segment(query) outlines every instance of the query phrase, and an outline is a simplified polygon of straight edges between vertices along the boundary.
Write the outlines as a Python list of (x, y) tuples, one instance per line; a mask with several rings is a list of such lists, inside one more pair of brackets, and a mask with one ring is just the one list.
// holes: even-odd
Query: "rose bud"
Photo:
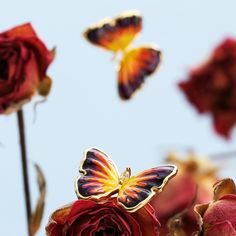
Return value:
[(38, 37), (30, 23), (27, 23), (16, 27), (0, 34), (0, 114), (7, 114), (20, 109), (22, 105), (29, 101), (36, 92), (43, 96), (48, 95), (51, 85), (51, 79), (46, 74), (47, 68), (54, 58), (55, 50), (49, 51), (44, 44)]
[[(212, 192), (208, 189), (214, 184), (217, 179), (216, 175), (217, 169), (206, 159), (200, 158), (193, 154), (189, 154), (187, 159), (182, 159), (175, 154), (170, 154), (167, 159), (171, 163), (177, 165), (179, 171), (175, 177), (169, 181), (168, 186), (164, 189), (162, 193), (154, 198), (151, 203), (156, 212), (157, 217), (161, 224), (161, 235), (167, 235), (169, 231), (168, 227), (169, 221), (177, 216), (178, 213), (181, 218), (181, 222), (182, 231), (185, 231), (187, 235), (191, 235), (195, 231), (198, 229), (197, 221), (194, 216), (193, 206), (194, 202), (201, 203), (208, 201), (212, 198)], [(179, 222), (180, 219), (176, 218)]]
[(225, 179), (218, 182), (214, 185), (214, 194), (213, 201), (207, 204), (200, 204), (195, 206), (195, 212), (200, 226), (200, 230), (199, 235), (208, 236), (236, 236), (236, 188), (235, 184), (232, 179)]
[(149, 203), (132, 214), (117, 205), (115, 199), (111, 199), (106, 202), (99, 203), (91, 200), (78, 200), (71, 204), (55, 211), (50, 218), (48, 225), (46, 227), (47, 236), (80, 236), (103, 235), (112, 235), (141, 236), (154, 236), (158, 235), (159, 222), (155, 216), (154, 210)]
[(213, 52), (208, 61), (191, 71), (188, 77), (188, 80), (179, 83), (179, 88), (183, 91), (190, 103), (197, 109), (199, 113), (209, 113), (212, 117), (215, 129), (218, 134), (229, 139), (232, 128), (236, 125), (236, 40), (230, 38), (223, 41)]

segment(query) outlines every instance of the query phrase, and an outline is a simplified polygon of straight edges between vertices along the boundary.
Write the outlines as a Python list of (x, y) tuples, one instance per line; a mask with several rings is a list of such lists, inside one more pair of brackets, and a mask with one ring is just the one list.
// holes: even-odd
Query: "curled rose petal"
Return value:
[(213, 193), (209, 189), (217, 180), (217, 168), (208, 160), (195, 154), (188, 154), (186, 159), (174, 153), (171, 153), (167, 158), (168, 162), (177, 165), (179, 170), (175, 178), (171, 180), (161, 194), (157, 196), (151, 201), (151, 205), (155, 208), (157, 217), (160, 222), (162, 227), (160, 228), (161, 235), (166, 235), (170, 233), (169, 228), (173, 232), (182, 232), (182, 235), (189, 235), (198, 230), (198, 225), (194, 215), (193, 206), (197, 203), (202, 203), (210, 201), (212, 199)]
[(195, 207), (195, 213), (199, 223), (200, 229), (200, 233), (205, 236), (216, 235), (220, 235), (227, 236), (236, 235), (236, 213), (235, 215), (236, 209), (236, 187), (232, 179), (225, 179), (224, 180), (217, 182), (214, 187), (214, 195), (213, 200), (207, 204), (197, 205)]

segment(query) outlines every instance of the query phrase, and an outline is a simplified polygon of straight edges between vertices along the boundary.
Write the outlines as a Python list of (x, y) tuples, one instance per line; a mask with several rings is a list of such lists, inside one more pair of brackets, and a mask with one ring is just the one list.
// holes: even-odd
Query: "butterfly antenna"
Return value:
[(127, 167), (129, 168), (126, 168), (124, 172), (121, 174), (120, 179), (120, 184), (123, 184), (126, 180), (130, 178), (131, 174), (131, 168)]
[(116, 61), (115, 62), (119, 61), (119, 53), (115, 52), (114, 53), (111, 59), (112, 62)]
[(131, 174), (131, 168), (127, 167), (126, 170), (127, 173), (129, 178), (130, 178)]

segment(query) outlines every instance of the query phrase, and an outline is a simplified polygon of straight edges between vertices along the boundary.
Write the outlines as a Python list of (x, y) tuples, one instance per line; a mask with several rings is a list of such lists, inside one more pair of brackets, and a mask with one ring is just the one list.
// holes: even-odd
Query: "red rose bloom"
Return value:
[(155, 209), (156, 215), (161, 224), (160, 233), (162, 235), (168, 235), (170, 226), (169, 224), (171, 219), (172, 219), (179, 214), (181, 215), (181, 229), (187, 234), (185, 235), (190, 235), (198, 229), (198, 225), (194, 215), (193, 205), (193, 201), (196, 195), (195, 203), (203, 203), (207, 202), (211, 200), (213, 195), (210, 189), (217, 179), (215, 172), (216, 170), (215, 166), (211, 165), (207, 160), (201, 159), (197, 156), (192, 154), (188, 156), (188, 159), (182, 159), (174, 154), (168, 155), (168, 161), (178, 166), (178, 172), (176, 176), (168, 182), (168, 187), (164, 189), (162, 193), (153, 198), (153, 199), (150, 203), (153, 207)]
[(21, 105), (30, 100), (37, 90), (41, 95), (47, 95), (51, 85), (51, 80), (46, 75), (46, 71), (49, 65), (53, 61), (54, 52), (48, 50), (42, 41), (38, 38), (31, 25), (29, 23), (14, 28), (0, 34), (0, 113), (8, 113), (20, 109)]
[(133, 213), (127, 212), (115, 204), (113, 200), (103, 203), (99, 203), (89, 200), (78, 200), (72, 204), (58, 210), (53, 213), (46, 228), (46, 232), (48, 236), (91, 236), (95, 235), (128, 236), (154, 236), (159, 235), (158, 231), (159, 223), (155, 216), (153, 208), (149, 204)]
[(226, 179), (219, 182), (215, 185), (214, 194), (214, 200), (208, 204), (197, 205), (195, 208), (196, 215), (199, 221), (201, 228), (201, 235), (208, 236), (236, 236), (236, 187), (232, 179)]
[(208, 61), (204, 64), (197, 68), (192, 70), (187, 81), (180, 82), (179, 86), (185, 94), (190, 102), (195, 106), (200, 113), (211, 113), (214, 123), (214, 127), (217, 133), (227, 138), (230, 136), (230, 131), (236, 123), (236, 40), (232, 39), (226, 39), (223, 43), (216, 48)]

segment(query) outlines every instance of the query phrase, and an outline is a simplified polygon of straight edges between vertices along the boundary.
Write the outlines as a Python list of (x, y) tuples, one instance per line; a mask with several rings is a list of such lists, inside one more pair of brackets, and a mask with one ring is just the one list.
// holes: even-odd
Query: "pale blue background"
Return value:
[[(53, 89), (47, 103), (38, 107), (38, 115), (36, 124), (32, 124), (33, 114), (33, 104), (25, 106), (29, 159), (39, 163), (45, 172), (48, 188), (46, 207), (42, 228), (38, 235), (44, 235), (44, 227), (51, 212), (60, 206), (77, 199), (74, 192), (74, 180), (78, 173), (79, 162), (85, 149), (92, 146), (99, 147), (112, 157), (121, 171), (128, 165), (136, 172), (155, 165), (161, 164), (165, 153), (172, 148), (182, 151), (189, 147), (203, 154), (209, 154), (236, 149), (236, 133), (232, 137), (232, 141), (226, 141), (214, 134), (209, 116), (199, 116), (196, 112), (187, 102), (176, 86), (177, 81), (185, 78), (189, 68), (203, 61), (213, 48), (217, 44), (226, 36), (235, 36), (236, 32), (235, 0), (222, 1), (208, 0), (191, 1), (187, 0), (172, 1), (145, 1), (121, 0), (117, 1), (103, 0), (97, 1), (91, 0), (81, 1), (77, 0), (59, 1), (53, 0), (49, 1), (43, 0), (37, 1), (23, 0), (17, 1), (10, 0), (1, 2), (0, 31), (28, 21), (32, 23), (38, 34), (50, 48), (57, 45), (57, 58), (48, 71), (54, 82)], [(147, 81), (142, 91), (136, 94), (133, 100), (126, 103), (119, 100), (116, 87), (116, 63), (112, 62), (110, 53), (97, 48), (84, 41), (81, 35), (83, 30), (89, 25), (107, 16), (114, 16), (125, 10), (138, 9), (144, 17), (144, 28), (140, 37), (135, 41), (135, 45), (152, 42), (159, 44), (164, 53), (164, 60), (159, 72)], [(0, 235), (21, 236), (26, 235), (25, 214), (22, 187), (16, 118), (14, 114), (10, 116), (0, 116), (0, 140), (4, 145), (0, 150), (0, 183), (1, 187), (0, 208)], [(235, 176), (235, 160), (221, 161), (225, 168), (223, 175)], [(34, 172), (31, 166), (31, 187), (34, 203), (37, 196)]]

